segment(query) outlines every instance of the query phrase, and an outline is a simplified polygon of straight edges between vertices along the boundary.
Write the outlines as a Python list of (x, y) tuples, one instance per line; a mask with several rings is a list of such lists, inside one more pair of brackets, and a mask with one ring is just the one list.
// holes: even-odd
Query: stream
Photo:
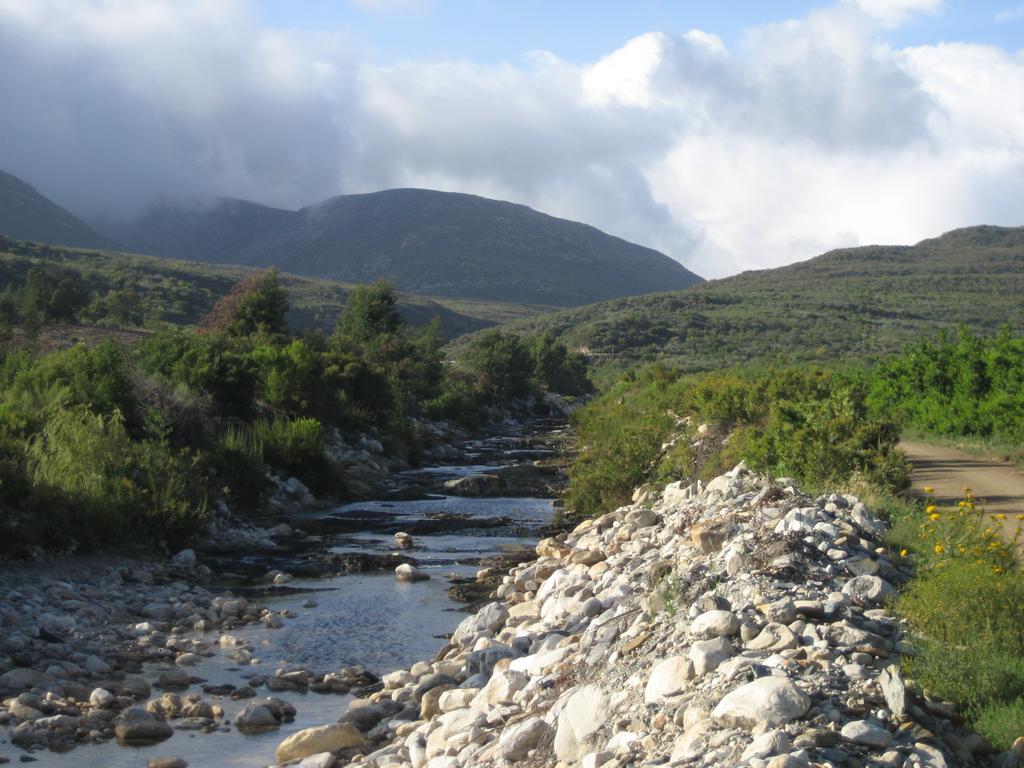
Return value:
[[(448, 596), (453, 582), (471, 579), (491, 558), (531, 549), (553, 517), (554, 505), (552, 498), (518, 497), (469, 498), (435, 493), (446, 480), (524, 465), (554, 456), (561, 423), (538, 420), (461, 446), (466, 464), (414, 469), (396, 476), (404, 498), (369, 500), (302, 514), (288, 521), (302, 535), (298, 545), (282, 553), (237, 553), (207, 560), (216, 574), (235, 574), (233, 581), (211, 584), (211, 590), (229, 589), (275, 611), (289, 609), (295, 614), (278, 630), (255, 624), (232, 630), (229, 634), (252, 643), (258, 663), (241, 665), (230, 658), (222, 648), (188, 671), (212, 684), (242, 686), (253, 676), (269, 676), (282, 666), (295, 665), (323, 673), (358, 664), (378, 675), (433, 658), (470, 607)], [(270, 695), (290, 702), (298, 710), (295, 720), (267, 733), (244, 734), (231, 727), (207, 733), (177, 729), (171, 738), (154, 746), (133, 749), (112, 742), (81, 745), (69, 753), (37, 752), (32, 755), (37, 766), (144, 767), (151, 757), (180, 756), (194, 768), (273, 765), (276, 746), (291, 732), (336, 721), (354, 696), (291, 691), (271, 693), (259, 686), (256, 699), (234, 701), (226, 696), (204, 695), (204, 699), (223, 707), (228, 722), (248, 703)], [(311, 560), (323, 563), (326, 555), (388, 555), (396, 552), (394, 532), (410, 532), (415, 548), (399, 552), (415, 559), (417, 568), (431, 578), (415, 582), (398, 582), (391, 570), (360, 573), (307, 575)], [(278, 588), (255, 584), (255, 575), (274, 569), (296, 574), (292, 581)], [(151, 664), (145, 672), (153, 680), (168, 666)], [(249, 575), (239, 584), (238, 573)], [(201, 690), (193, 684), (187, 694)]]

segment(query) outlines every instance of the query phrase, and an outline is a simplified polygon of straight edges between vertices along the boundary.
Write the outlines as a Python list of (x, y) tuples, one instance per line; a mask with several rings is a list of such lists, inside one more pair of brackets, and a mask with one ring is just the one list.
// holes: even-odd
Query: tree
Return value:
[(465, 353), (464, 363), (477, 377), (482, 389), (493, 398), (502, 399), (519, 397), (528, 393), (532, 385), (533, 363), (529, 351), (518, 336), (513, 333), (506, 333), (496, 329), (490, 329), (476, 336)]
[(77, 313), (88, 301), (88, 292), (78, 284), (75, 278), (58, 270), (32, 268), (27, 274), (25, 294), (25, 315), (35, 310), (43, 320), (54, 322), (75, 322)]
[(280, 335), (287, 331), (286, 317), (289, 307), (287, 291), (281, 284), (278, 270), (273, 268), (249, 277), (235, 285), (225, 296), (221, 298), (200, 322), (200, 329), (210, 332), (220, 332), (235, 336), (248, 336), (259, 334)]
[(360, 285), (349, 294), (343, 311), (336, 325), (333, 339), (335, 346), (358, 349), (369, 352), (385, 346), (405, 329), (405, 321), (395, 308), (397, 301), (393, 286), (382, 280), (370, 285)]
[(570, 353), (564, 344), (557, 340), (551, 331), (547, 331), (531, 339), (530, 351), (533, 361), (533, 377), (553, 392), (568, 395), (577, 395), (592, 391), (592, 386), (587, 375), (586, 362), (582, 355)]

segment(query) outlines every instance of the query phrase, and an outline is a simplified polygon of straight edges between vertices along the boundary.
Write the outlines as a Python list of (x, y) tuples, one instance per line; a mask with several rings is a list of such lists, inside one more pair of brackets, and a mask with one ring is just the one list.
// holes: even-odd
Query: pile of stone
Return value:
[[(191, 668), (221, 649), (240, 664), (255, 661), (251, 644), (236, 641), (231, 634), (212, 635), (253, 623), (278, 624), (279, 616), (242, 598), (215, 594), (195, 582), (205, 582), (210, 572), (196, 561), (195, 553), (185, 549), (165, 563), (121, 560), (115, 565), (88, 558), (53, 566), (37, 563), (7, 569), (0, 606), (0, 725), (8, 725), (11, 742), (26, 749), (47, 748), (62, 752), (81, 743), (117, 739), (125, 745), (151, 744), (172, 735), (171, 719), (179, 729), (210, 730), (219, 727), (223, 714), (221, 707), (185, 690), (203, 681), (190, 673)], [(140, 673), (148, 662), (163, 667), (152, 682)], [(150, 701), (153, 685), (165, 693)]]
[(507, 765), (618, 768), (625, 766), (747, 766), (754, 768), (858, 767), (901, 768), (1011, 764), (1013, 754), (995, 756), (986, 740), (964, 729), (955, 707), (913, 691), (899, 671), (899, 655), (914, 653), (887, 605), (907, 575), (881, 542), (882, 525), (854, 495), (805, 496), (788, 480), (769, 481), (741, 467), (708, 483), (639, 493), (632, 505), (580, 525), (570, 535), (538, 543), (538, 559), (512, 569), (490, 603), (462, 623), (435, 660), (385, 675), (383, 690), (353, 702), (339, 723), (295, 734), (278, 751), (278, 762), (305, 759), (304, 765), (350, 765), (365, 768), (451, 768)]

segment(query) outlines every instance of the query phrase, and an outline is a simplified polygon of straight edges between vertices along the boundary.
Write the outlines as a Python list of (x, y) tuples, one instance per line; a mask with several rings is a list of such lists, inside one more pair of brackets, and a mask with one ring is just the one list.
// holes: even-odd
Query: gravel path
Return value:
[(955, 505), (958, 500), (963, 498), (965, 487), (969, 488), (987, 514), (1006, 514), (1006, 519), (1003, 525), (1008, 537), (1012, 538), (1023, 525), (1016, 516), (1024, 514), (1024, 471), (1009, 462), (975, 456), (956, 449), (913, 441), (903, 441), (900, 446), (913, 465), (912, 486), (916, 493), (923, 494), (924, 486), (934, 488), (933, 496), (939, 504)]

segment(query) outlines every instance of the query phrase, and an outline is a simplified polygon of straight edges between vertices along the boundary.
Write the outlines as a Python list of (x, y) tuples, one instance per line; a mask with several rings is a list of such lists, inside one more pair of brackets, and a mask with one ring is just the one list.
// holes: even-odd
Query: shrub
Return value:
[(27, 470), (33, 484), (59, 494), (67, 503), (28, 521), (36, 536), (49, 544), (74, 538), (90, 546), (106, 546), (137, 542), (154, 543), (164, 541), (179, 543), (195, 532), (205, 517), (205, 497), (195, 480), (195, 460), (186, 452), (175, 452), (165, 444), (149, 441), (131, 441), (120, 414), (94, 414), (82, 406), (56, 412), (29, 444)]
[(1009, 701), (1024, 694), (1024, 633), (1019, 632), (1024, 623), (1024, 577), (1017, 571), (995, 573), (992, 565), (984, 560), (944, 561), (919, 575), (900, 598), (899, 607), (920, 647), (918, 655), (904, 661), (909, 673), (934, 694), (965, 704), (975, 711), (992, 701)]
[(500, 400), (521, 397), (528, 393), (530, 389), (534, 365), (528, 350), (516, 334), (491, 329), (476, 336), (465, 351), (463, 364), (479, 380), (481, 391), (494, 400)]
[(995, 703), (984, 706), (979, 710), (974, 722), (975, 727), (987, 738), (997, 750), (1002, 751), (1009, 750), (1017, 739), (1024, 733), (1024, 697), (1020, 697), (1012, 701)]
[(215, 333), (224, 333), (232, 336), (273, 335), (283, 334), (287, 329), (285, 317), (289, 308), (287, 291), (281, 286), (278, 270), (273, 268), (240, 281), (216, 303), (207, 316), (200, 321), (200, 329)]

